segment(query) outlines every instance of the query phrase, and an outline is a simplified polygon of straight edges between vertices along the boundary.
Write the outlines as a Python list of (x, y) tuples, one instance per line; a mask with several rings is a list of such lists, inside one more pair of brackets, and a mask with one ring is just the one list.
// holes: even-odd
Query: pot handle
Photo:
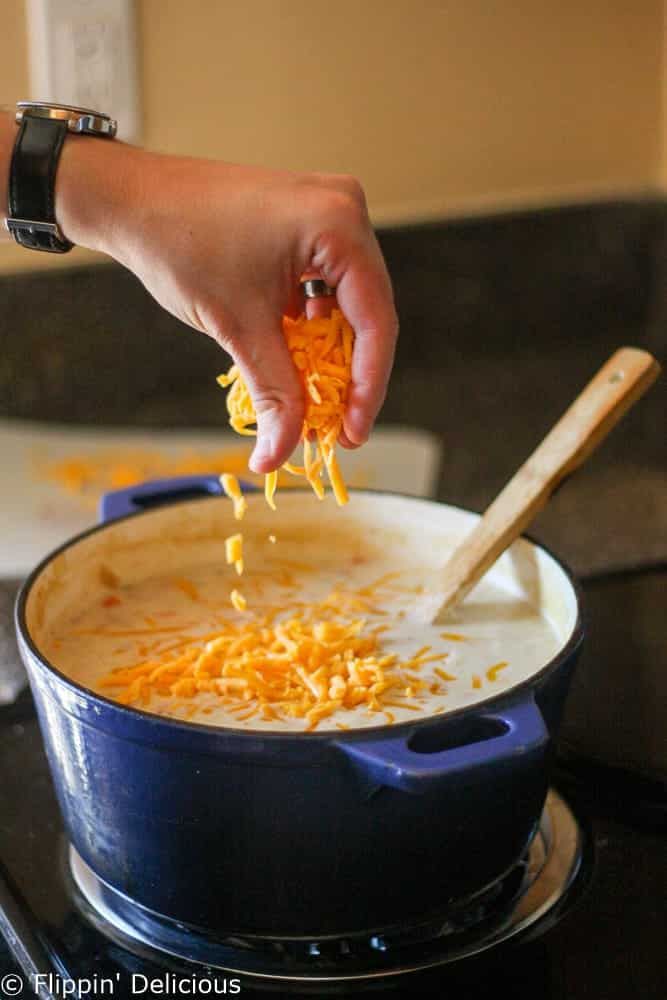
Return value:
[[(152, 480), (123, 489), (109, 492), (102, 496), (99, 507), (99, 519), (103, 523), (152, 507), (210, 495), (221, 495), (223, 491), (218, 475), (194, 475), (189, 476)], [(243, 492), (255, 492), (257, 488), (251, 484), (240, 482)]]
[[(336, 746), (348, 757), (355, 768), (369, 781), (411, 793), (422, 793), (432, 790), (441, 780), (457, 776), (469, 778), (485, 769), (490, 771), (504, 764), (519, 763), (529, 757), (543, 754), (550, 740), (550, 736), (541, 712), (532, 695), (492, 712), (477, 713), (472, 721), (477, 737), (458, 745), (435, 751), (414, 749), (410, 746), (419, 742), (419, 730), (379, 740), (339, 741)], [(431, 731), (430, 737), (423, 736), (423, 746), (429, 738), (437, 743), (437, 736)]]

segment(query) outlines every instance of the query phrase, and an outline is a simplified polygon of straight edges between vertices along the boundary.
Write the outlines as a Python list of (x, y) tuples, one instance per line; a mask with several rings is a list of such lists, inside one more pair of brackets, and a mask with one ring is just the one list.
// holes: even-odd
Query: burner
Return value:
[(554, 790), (549, 791), (537, 832), (525, 857), (501, 880), (473, 898), (462, 901), (439, 915), (416, 925), (402, 925), (377, 932), (314, 940), (307, 938), (254, 938), (231, 935), (220, 940), (145, 909), (101, 881), (73, 849), (69, 848), (69, 884), (75, 901), (85, 918), (114, 943), (143, 958), (173, 967), (174, 960), (221, 972), (242, 975), (261, 982), (302, 984), (355, 983), (426, 970), (485, 951), (533, 927), (548, 914), (555, 915), (580, 870), (584, 848), (583, 834), (570, 808)]

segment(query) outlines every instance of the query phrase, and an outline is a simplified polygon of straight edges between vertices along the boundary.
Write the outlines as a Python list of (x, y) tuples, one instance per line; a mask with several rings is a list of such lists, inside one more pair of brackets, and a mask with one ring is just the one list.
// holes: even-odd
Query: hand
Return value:
[(354, 448), (366, 440), (385, 396), (397, 335), (397, 322), (389, 277), (368, 217), (363, 190), (353, 178), (335, 175), (292, 173), (203, 160), (156, 155), (123, 145), (76, 139), (65, 144), (56, 187), (56, 212), (64, 232), (73, 242), (106, 252), (134, 272), (157, 301), (180, 320), (214, 338), (240, 367), (250, 389), (258, 419), (258, 439), (250, 464), (255, 472), (270, 472), (287, 459), (299, 440), (303, 416), (302, 390), (281, 331), (281, 314), (300, 312), (299, 279), (305, 272), (316, 273), (337, 290), (338, 303), (356, 332), (351, 390), (341, 443)]

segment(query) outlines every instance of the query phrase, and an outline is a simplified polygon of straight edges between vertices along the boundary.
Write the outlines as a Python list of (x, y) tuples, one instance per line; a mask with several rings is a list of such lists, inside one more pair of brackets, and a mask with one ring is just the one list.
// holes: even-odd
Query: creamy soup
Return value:
[[(173, 510), (127, 521), (136, 536), (141, 522), (165, 522), (155, 536), (128, 542), (117, 525), (120, 545), (94, 545), (95, 536), (85, 542), (83, 582), (67, 594), (67, 573), (58, 572), (59, 598), (32, 628), (47, 659), (80, 685), (152, 713), (208, 724), (246, 729), (325, 730), (383, 725), (445, 712), (489, 698), (520, 683), (546, 665), (563, 645), (573, 625), (573, 606), (562, 571), (545, 555), (522, 541), (513, 559), (506, 556), (442, 627), (430, 624), (438, 599), (438, 571), (461, 532), (460, 518), (472, 528), (471, 516), (455, 511), (455, 530), (429, 536), (429, 526), (442, 523), (448, 509), (416, 501), (356, 495), (349, 508), (318, 522), (315, 500), (281, 496), (282, 515), (263, 511), (256, 502), (241, 525), (231, 519), (224, 501), (190, 504), (192, 516), (206, 509), (209, 534), (190, 539), (191, 525), (180, 538)], [(237, 666), (225, 680), (225, 649), (231, 632), (238, 636), (264, 628), (278, 629), (294, 620), (337, 624), (374, 639), (373, 660), (384, 665), (377, 696), (353, 705), (356, 696), (342, 697), (343, 679), (350, 693), (364, 668), (364, 654), (348, 657), (325, 681), (330, 692), (323, 703), (337, 705), (323, 716), (294, 714), (294, 699), (257, 697), (257, 690), (268, 690), (260, 678), (249, 694), (238, 677), (256, 676), (254, 652), (244, 666), (242, 643), (233, 648)], [(224, 535), (240, 529), (244, 535), (245, 571), (241, 577), (224, 560)], [(192, 662), (223, 641), (223, 653), (213, 653), (197, 676), (205, 680), (196, 688), (178, 681), (192, 676)], [(304, 698), (317, 670), (317, 661), (305, 664), (294, 683), (304, 683)], [(239, 612), (229, 601), (232, 590), (242, 591), (248, 609)], [(295, 527), (294, 514), (301, 503), (310, 513)], [(280, 648), (278, 671), (285, 670), (289, 644)], [(153, 683), (131, 684), (134, 676), (156, 677)], [(76, 546), (68, 561), (70, 574), (76, 567)], [(219, 524), (209, 516), (214, 508), (221, 513)], [(267, 677), (277, 677), (271, 661)]]

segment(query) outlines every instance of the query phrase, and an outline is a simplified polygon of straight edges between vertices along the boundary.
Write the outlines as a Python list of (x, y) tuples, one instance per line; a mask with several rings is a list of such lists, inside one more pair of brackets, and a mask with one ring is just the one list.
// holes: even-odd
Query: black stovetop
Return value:
[[(665, 804), (659, 798), (660, 789), (647, 780), (561, 758), (555, 770), (555, 785), (572, 806), (586, 834), (588, 845), (582, 875), (561, 907), (523, 937), (427, 974), (400, 977), (384, 989), (390, 996), (443, 995), (453, 990), (466, 999), (509, 990), (514, 999), (589, 998), (664, 998), (667, 975), (665, 932), (667, 925), (667, 853), (665, 849)], [(171, 980), (165, 967), (135, 956), (107, 940), (80, 916), (67, 893), (63, 876), (63, 842), (62, 828), (30, 696), (27, 691), (12, 707), (0, 709), (0, 856), (13, 891), (23, 897), (39, 933), (45, 934), (54, 968), (69, 980), (90, 979), (94, 986), (107, 976), (113, 981), (113, 995), (120, 1000), (136, 995), (181, 996), (182, 984), (197, 970), (181, 966)], [(10, 992), (19, 981), (1, 978), (21, 971), (0, 937), (0, 995), (32, 997), (31, 989)], [(240, 977), (241, 995), (256, 993), (254, 983)], [(140, 992), (147, 979), (157, 977), (155, 991)], [(227, 976), (227, 989), (231, 992), (235, 976)], [(275, 991), (292, 997), (293, 989)]]

